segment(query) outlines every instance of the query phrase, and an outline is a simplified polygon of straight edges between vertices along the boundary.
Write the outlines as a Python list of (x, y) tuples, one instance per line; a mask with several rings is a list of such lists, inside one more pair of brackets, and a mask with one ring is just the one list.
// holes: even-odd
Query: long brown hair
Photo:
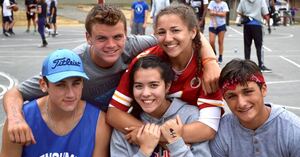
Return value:
[[(196, 28), (196, 35), (194, 39), (192, 40), (193, 44), (193, 48), (195, 53), (197, 56), (197, 62), (198, 66), (196, 76), (199, 76), (199, 74), (202, 68), (201, 59), (201, 48), (202, 46), (200, 33), (200, 29), (199, 27), (197, 18), (192, 8), (189, 6), (182, 4), (175, 3), (161, 10), (157, 15), (156, 22), (161, 16), (165, 15), (169, 15), (172, 14), (176, 15), (185, 23), (189, 30), (190, 31), (191, 31)], [(158, 28), (157, 27), (157, 22), (154, 25), (154, 29)]]

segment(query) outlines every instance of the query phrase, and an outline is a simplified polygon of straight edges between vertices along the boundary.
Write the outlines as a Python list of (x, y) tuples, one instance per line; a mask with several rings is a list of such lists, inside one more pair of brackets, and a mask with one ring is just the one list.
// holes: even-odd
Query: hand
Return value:
[(203, 86), (202, 85), (205, 94), (210, 94), (216, 92), (218, 88), (218, 82), (220, 75), (221, 70), (219, 66), (216, 61), (209, 61), (211, 62), (207, 62), (203, 67), (203, 76), (202, 80)]
[(161, 130), (162, 134), (166, 140), (167, 140), (169, 144), (174, 142), (178, 139), (182, 137), (183, 131), (183, 125), (181, 120), (179, 116), (177, 114), (176, 119), (172, 119), (166, 122), (161, 126)]
[(24, 119), (22, 115), (18, 116), (16, 116), (12, 118), (8, 118), (8, 131), (9, 137), (11, 142), (23, 145), (27, 145), (26, 146), (31, 144), (35, 144), (36, 142), (32, 133), (32, 131), (30, 127), (28, 125)]
[(143, 26), (144, 30), (147, 26), (147, 23), (144, 23)]
[(161, 132), (160, 131), (160, 126), (157, 125), (152, 123), (153, 124), (147, 124), (142, 126), (139, 130), (137, 136), (138, 144), (140, 147), (140, 149), (145, 155), (150, 156), (159, 142)]
[(128, 132), (125, 136), (125, 139), (131, 144), (137, 144), (137, 136), (139, 128), (140, 127), (128, 127), (130, 128), (126, 128), (124, 129)]

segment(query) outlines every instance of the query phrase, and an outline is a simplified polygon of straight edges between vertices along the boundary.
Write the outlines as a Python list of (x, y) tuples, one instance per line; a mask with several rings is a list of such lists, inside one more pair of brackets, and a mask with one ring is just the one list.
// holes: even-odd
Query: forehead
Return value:
[(172, 14), (165, 14), (161, 16), (157, 19), (157, 28), (168, 26), (170, 27), (175, 26), (186, 26), (186, 25), (179, 15), (171, 13)]
[(63, 79), (53, 84), (62, 83), (66, 83), (79, 81), (83, 81), (83, 78), (79, 77), (70, 77)]
[(259, 88), (256, 82), (250, 81), (248, 81), (247, 84), (243, 85), (242, 86), (239, 82), (235, 87), (236, 88), (232, 90), (228, 90), (224, 93), (225, 95), (228, 94), (241, 92), (242, 90), (251, 89), (257, 89)]
[(91, 28), (92, 28), (91, 33), (92, 33), (91, 36), (97, 35), (110, 36), (114, 36), (120, 34), (126, 34), (125, 29), (125, 28), (124, 24), (120, 21), (115, 25), (99, 24), (98, 23), (93, 25)]
[(145, 68), (140, 68), (135, 72), (134, 77), (134, 82), (145, 82), (158, 81), (162, 80), (161, 73), (160, 74), (160, 69), (158, 68), (151, 68), (143, 69)]

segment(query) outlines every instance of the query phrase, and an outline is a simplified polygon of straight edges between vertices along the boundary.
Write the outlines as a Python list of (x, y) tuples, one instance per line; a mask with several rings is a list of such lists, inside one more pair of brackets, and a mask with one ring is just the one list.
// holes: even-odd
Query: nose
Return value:
[(150, 96), (150, 92), (151, 93), (149, 88), (147, 87), (143, 89), (142, 94), (143, 97), (147, 97)]
[(116, 43), (114, 39), (111, 38), (107, 40), (106, 46), (109, 47), (113, 47), (117, 44)]
[(242, 108), (246, 106), (247, 104), (246, 97), (239, 95), (237, 99), (237, 103), (239, 108)]
[(173, 34), (169, 31), (167, 31), (165, 37), (165, 41), (168, 42), (173, 40)]
[(66, 97), (71, 98), (75, 96), (75, 91), (74, 87), (70, 86), (69, 85), (66, 89)]

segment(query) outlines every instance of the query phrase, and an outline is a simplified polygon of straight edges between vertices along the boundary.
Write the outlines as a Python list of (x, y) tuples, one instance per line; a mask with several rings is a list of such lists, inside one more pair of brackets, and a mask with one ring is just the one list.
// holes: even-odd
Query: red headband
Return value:
[[(223, 94), (228, 90), (234, 90), (239, 83), (242, 82), (240, 78), (236, 78), (234, 79), (225, 81), (223, 84), (222, 88), (222, 92)], [(265, 81), (263, 75), (260, 73), (255, 73), (257, 74), (252, 74), (251, 77), (249, 77), (247, 81), (251, 81), (255, 82), (259, 84), (265, 84)]]

